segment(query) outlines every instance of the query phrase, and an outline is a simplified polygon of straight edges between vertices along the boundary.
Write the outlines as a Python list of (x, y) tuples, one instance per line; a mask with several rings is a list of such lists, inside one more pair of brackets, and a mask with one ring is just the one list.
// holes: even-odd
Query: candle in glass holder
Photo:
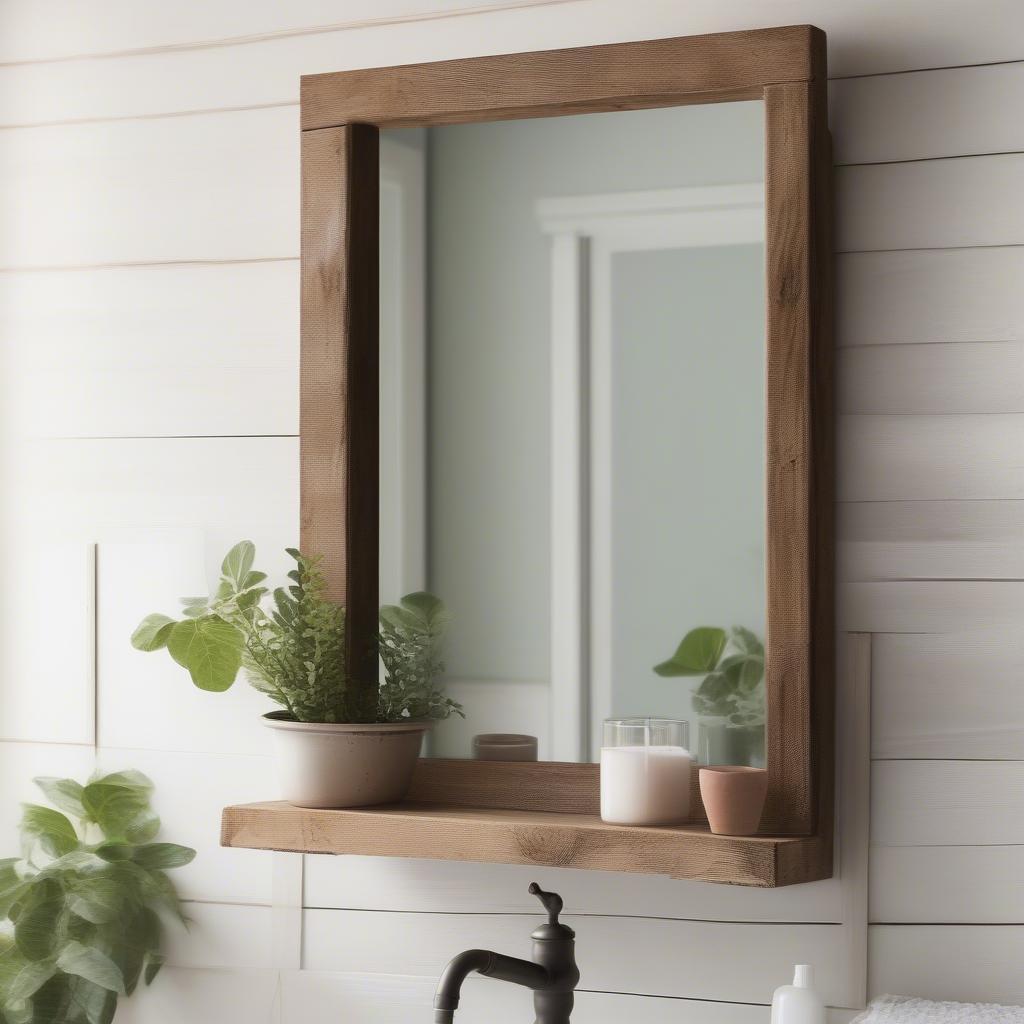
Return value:
[(600, 808), (602, 821), (617, 824), (645, 825), (679, 823), (688, 819), (690, 810), (690, 781), (692, 760), (688, 747), (688, 723), (684, 721), (644, 718), (605, 720), (600, 766)]

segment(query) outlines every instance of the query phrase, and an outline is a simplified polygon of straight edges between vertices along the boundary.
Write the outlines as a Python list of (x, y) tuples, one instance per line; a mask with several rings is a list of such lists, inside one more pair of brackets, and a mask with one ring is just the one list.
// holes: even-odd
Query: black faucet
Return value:
[(484, 976), (521, 985), (534, 990), (535, 1024), (568, 1024), (574, 1001), (574, 991), (580, 977), (575, 960), (574, 940), (575, 932), (557, 920), (564, 901), (557, 893), (543, 891), (537, 883), (530, 883), (529, 892), (538, 896), (548, 913), (548, 922), (539, 926), (532, 932), (534, 961), (528, 961), (481, 949), (466, 950), (452, 959), (442, 974), (434, 999), (435, 1024), (453, 1024), (455, 1011), (458, 1007), (461, 986), (466, 977), (474, 971)]

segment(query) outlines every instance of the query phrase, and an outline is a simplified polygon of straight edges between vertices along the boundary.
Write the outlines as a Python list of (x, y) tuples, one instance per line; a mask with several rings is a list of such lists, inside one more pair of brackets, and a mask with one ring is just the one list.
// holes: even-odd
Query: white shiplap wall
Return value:
[[(137, 616), (194, 589), (227, 542), (249, 534), (272, 566), (297, 526), (297, 75), (360, 66), (808, 21), (829, 31), (837, 169), (841, 627), (875, 633), (873, 646), (870, 991), (1024, 1002), (1024, 830), (1023, 647), (1013, 631), (1024, 596), (1024, 299), (1024, 205), (1023, 63), (1024, 57), (1024, 16), (1013, 0), (935, 4), (933, 0), (793, 0), (770, 9), (755, 1), (549, 0), (461, 5), (440, 0), (263, 0), (168, 7), (152, 2), (7, 0), (0, 12), (0, 330), (5, 424), (48, 439), (5, 447), (5, 632), (0, 680), (0, 824), (7, 848), (32, 774), (85, 774), (92, 763), (138, 766), (155, 777), (168, 836), (198, 846), (202, 856), (179, 876), (196, 926), (175, 940), (161, 984), (123, 1009), (124, 1021), (411, 1022), (425, 1018), (440, 961), (468, 944), (525, 952), (532, 917), (526, 868), (360, 859), (298, 859), (216, 848), (219, 806), (267, 795), (272, 783), (255, 697), (241, 688), (214, 700), (187, 688), (172, 665), (131, 651), (124, 642)], [(832, 881), (783, 894), (724, 890), (652, 878), (544, 871), (577, 913), (584, 978), (580, 1020), (742, 1024), (766, 1021), (763, 1003), (794, 959), (819, 961), (834, 1004), (856, 1006), (863, 934), (834, 922), (853, 920), (861, 890)], [(482, 981), (469, 987), (462, 1021), (529, 1020), (527, 994)]]

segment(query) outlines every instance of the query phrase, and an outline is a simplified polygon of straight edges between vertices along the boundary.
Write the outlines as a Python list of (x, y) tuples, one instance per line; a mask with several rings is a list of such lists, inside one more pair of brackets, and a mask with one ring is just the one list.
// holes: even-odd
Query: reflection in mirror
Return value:
[(597, 760), (603, 718), (633, 715), (688, 720), (694, 756), (704, 763), (763, 763), (765, 590), (765, 434), (763, 105), (746, 102), (382, 132), (381, 145), (381, 601), (423, 588), (443, 599), (452, 616), (443, 654), (446, 690), (466, 711), (433, 728), (430, 754), (493, 759)]

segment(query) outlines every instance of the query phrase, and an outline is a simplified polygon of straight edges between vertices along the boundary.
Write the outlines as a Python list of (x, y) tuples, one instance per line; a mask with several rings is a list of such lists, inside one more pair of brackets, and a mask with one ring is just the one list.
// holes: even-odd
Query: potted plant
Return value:
[(325, 584), (316, 559), (287, 548), (297, 567), (288, 574), (291, 585), (268, 591), (266, 574), (252, 569), (256, 551), (250, 541), (235, 544), (223, 560), (219, 585), (212, 597), (183, 598), (183, 618), (176, 620), (156, 613), (145, 618), (132, 636), (133, 646), (146, 652), (165, 648), (201, 689), (217, 692), (229, 689), (242, 669), (253, 686), (282, 707), (264, 716), (265, 723), (275, 731), (282, 795), (294, 805), (316, 807), (351, 807), (399, 801), (407, 792), (424, 734), (432, 722), (463, 711), (460, 705), (446, 697), (436, 683), (441, 673), (440, 645), (449, 617), (440, 599), (421, 591), (404, 596), (399, 605), (381, 607), (378, 646), (385, 673), (382, 682), (350, 679), (345, 670), (345, 612), (324, 596)]
[(119, 996), (131, 995), (141, 978), (151, 985), (164, 960), (160, 952), (164, 918), (183, 920), (176, 892), (166, 870), (190, 863), (196, 852), (184, 846), (154, 841), (161, 825), (149, 802), (153, 784), (139, 772), (125, 771), (94, 778), (84, 786), (71, 779), (39, 778), (34, 781), (58, 809), (27, 803), (21, 820), (22, 857), (0, 860), (0, 917), (9, 928), (0, 932), (0, 1020), (7, 1024), (109, 1024), (115, 1014)]
[(706, 764), (734, 764), (764, 767), (764, 749), (765, 697), (764, 678), (764, 645), (754, 632), (741, 626), (730, 630), (714, 627), (699, 627), (687, 632), (671, 658), (654, 666), (654, 672), (663, 677), (704, 677), (693, 693), (693, 709), (701, 718), (699, 752), (701, 761)]

